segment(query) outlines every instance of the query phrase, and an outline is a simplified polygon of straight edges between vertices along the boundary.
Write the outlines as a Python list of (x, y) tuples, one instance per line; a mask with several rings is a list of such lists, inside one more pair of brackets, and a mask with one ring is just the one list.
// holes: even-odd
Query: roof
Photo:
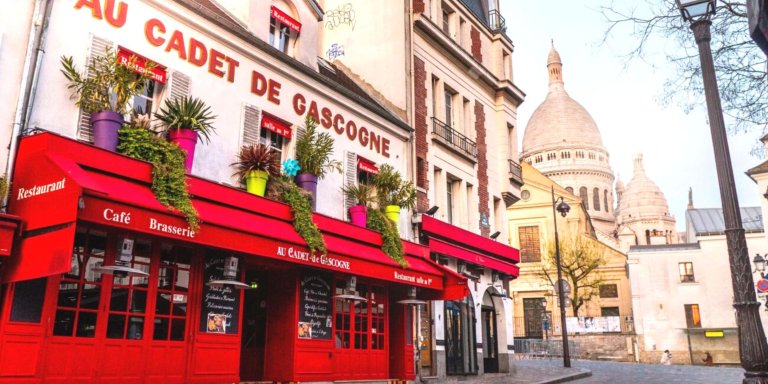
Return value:
[[(725, 225), (722, 210), (721, 208), (701, 208), (699, 209), (688, 209), (686, 212), (686, 222), (690, 225), (697, 236), (720, 235), (725, 233)], [(746, 233), (751, 233), (764, 232), (762, 213), (760, 207), (740, 207), (742, 225)]]
[[(323, 70), (323, 63), (319, 63), (320, 71), (307, 66), (268, 44), (254, 35), (239, 21), (211, 0), (174, 0), (179, 4), (193, 10), (201, 16), (215, 23), (259, 49), (268, 53), (270, 57), (287, 65), (345, 95), (371, 111), (407, 131), (413, 131), (412, 127), (373, 98), (367, 95), (349, 76), (333, 75), (332, 72), (340, 73), (343, 71), (331, 71)], [(315, 1), (311, 0), (310, 4), (314, 11), (315, 6), (319, 7)]]

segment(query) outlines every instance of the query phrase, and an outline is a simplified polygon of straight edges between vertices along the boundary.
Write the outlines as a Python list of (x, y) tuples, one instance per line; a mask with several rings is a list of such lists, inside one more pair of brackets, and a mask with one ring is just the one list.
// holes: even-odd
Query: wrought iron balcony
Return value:
[(477, 148), (476, 143), (464, 135), (453, 129), (443, 122), (433, 117), (433, 134), (436, 139), (457, 152), (475, 162), (477, 158)]
[(523, 186), (522, 172), (521, 165), (513, 160), (508, 158), (509, 168), (509, 180), (519, 186)]
[(506, 32), (505, 18), (501, 14), (498, 10), (493, 10), (489, 12), (489, 29), (493, 32)]

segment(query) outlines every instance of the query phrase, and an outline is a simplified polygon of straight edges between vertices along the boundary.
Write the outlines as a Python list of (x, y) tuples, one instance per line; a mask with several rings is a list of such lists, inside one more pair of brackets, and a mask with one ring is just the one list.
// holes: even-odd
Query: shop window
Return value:
[[(144, 338), (144, 331), (149, 283), (149, 277), (136, 275), (128, 276), (115, 273), (112, 277), (112, 287), (110, 297), (107, 330), (107, 338), (140, 340)], [(152, 245), (147, 239), (138, 239), (134, 242), (133, 255), (130, 262), (130, 267), (149, 273)]]
[[(358, 283), (357, 291), (360, 296), (365, 297), (368, 301), (354, 301), (342, 299), (335, 300), (335, 346), (339, 349), (370, 350), (385, 350), (388, 330), (386, 323), (386, 307), (387, 297), (385, 289), (381, 287)], [(335, 290), (336, 294), (342, 294), (346, 285), (346, 281), (337, 281)]]
[(71, 266), (71, 270), (63, 275), (60, 282), (56, 311), (53, 327), (53, 335), (58, 336), (95, 337), (95, 332), (102, 285), (102, 275), (94, 270), (103, 264), (107, 241), (106, 233), (94, 231), (79, 230), (76, 234)]
[(37, 279), (22, 281), (15, 283), (11, 308), (10, 321), (16, 322), (39, 323), (41, 318), (47, 281), (47, 278), (39, 278)]
[(682, 283), (695, 282), (695, 278), (693, 268), (693, 262), (679, 262), (679, 268), (680, 282)]
[(701, 319), (699, 309), (699, 304), (686, 304), (684, 306), (686, 318), (687, 326), (689, 328), (701, 328)]
[(464, 300), (458, 301), (445, 301), (445, 327), (446, 369), (446, 373), (450, 375), (455, 374), (465, 374), (476, 373), (478, 368), (477, 362), (475, 326), (475, 307), (471, 295), (468, 295)]
[(295, 44), (301, 27), (301, 24), (284, 12), (273, 6), (271, 9), (270, 28), (269, 43), (270, 45), (286, 54), (290, 54), (291, 46)]
[(617, 284), (603, 284), (599, 286), (599, 297), (602, 298), (618, 298), (618, 293)]
[(521, 262), (537, 262), (541, 261), (541, 252), (539, 236), (539, 226), (523, 226), (518, 228), (518, 232), (520, 245), (520, 250)]
[(162, 248), (158, 275), (153, 340), (164, 340), (181, 341), (185, 339), (187, 320), (191, 260), (190, 256), (192, 252), (190, 249), (164, 244)]

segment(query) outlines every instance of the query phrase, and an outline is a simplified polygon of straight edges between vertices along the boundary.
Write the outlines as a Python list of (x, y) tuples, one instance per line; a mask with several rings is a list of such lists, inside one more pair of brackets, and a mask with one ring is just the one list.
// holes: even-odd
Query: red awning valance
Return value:
[[(150, 60), (136, 53), (119, 45), (117, 55), (118, 63), (125, 65), (129, 63), (131, 56), (136, 56), (137, 59), (133, 68), (134, 71), (140, 74), (146, 72), (146, 63)], [(167, 80), (167, 74), (166, 67), (155, 63), (156, 65), (152, 70), (152, 80), (160, 83), (165, 84)]]
[(372, 161), (360, 156), (358, 156), (357, 165), (358, 170), (372, 174), (378, 174), (379, 170), (375, 163), (375, 162)]
[(300, 23), (284, 12), (272, 5), (271, 10), (271, 17), (274, 18), (282, 24), (286, 26), (291, 29), (297, 33), (300, 33), (301, 29), (301, 23)]
[(151, 165), (49, 133), (25, 137), (21, 142), (9, 210), (22, 217), (28, 226), (22, 238), (20, 253), (11, 257), (12, 262), (5, 272), (5, 281), (16, 281), (62, 273), (69, 270), (76, 221), (82, 221), (229, 250), (233, 252), (424, 288), (433, 297), (454, 297), (462, 294), (461, 284), (466, 288), (466, 281), (456, 278), (428, 259), (428, 249), (414, 244), (406, 245), (407, 268), (402, 268), (381, 251), (381, 238), (378, 233), (321, 215), (315, 215), (314, 220), (323, 232), (329, 253), (323, 256), (310, 254), (302, 238), (293, 230), (291, 209), (286, 205), (199, 178), (189, 177), (190, 192), (202, 223), (199, 232), (191, 232), (182, 216), (167, 209), (156, 200), (150, 189)]
[(263, 113), (261, 121), (261, 127), (271, 131), (290, 140), (292, 135), (292, 131), (290, 127), (290, 123), (287, 122), (272, 115), (267, 113)]

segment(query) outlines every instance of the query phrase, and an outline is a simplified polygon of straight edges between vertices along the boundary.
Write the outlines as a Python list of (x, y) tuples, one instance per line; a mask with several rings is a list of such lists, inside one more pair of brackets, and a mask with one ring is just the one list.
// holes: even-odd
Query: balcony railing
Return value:
[(500, 12), (496, 10), (489, 11), (489, 27), (492, 32), (506, 32), (506, 28), (505, 21), (504, 17), (500, 13)]
[(517, 185), (522, 186), (523, 182), (522, 177), (522, 172), (521, 165), (513, 160), (508, 158), (509, 168), (509, 180)]
[(438, 140), (442, 142), (450, 148), (456, 150), (461, 154), (470, 158), (471, 160), (476, 161), (477, 157), (477, 148), (476, 143), (457, 131), (453, 129), (443, 122), (433, 117), (433, 130), (432, 132)]

